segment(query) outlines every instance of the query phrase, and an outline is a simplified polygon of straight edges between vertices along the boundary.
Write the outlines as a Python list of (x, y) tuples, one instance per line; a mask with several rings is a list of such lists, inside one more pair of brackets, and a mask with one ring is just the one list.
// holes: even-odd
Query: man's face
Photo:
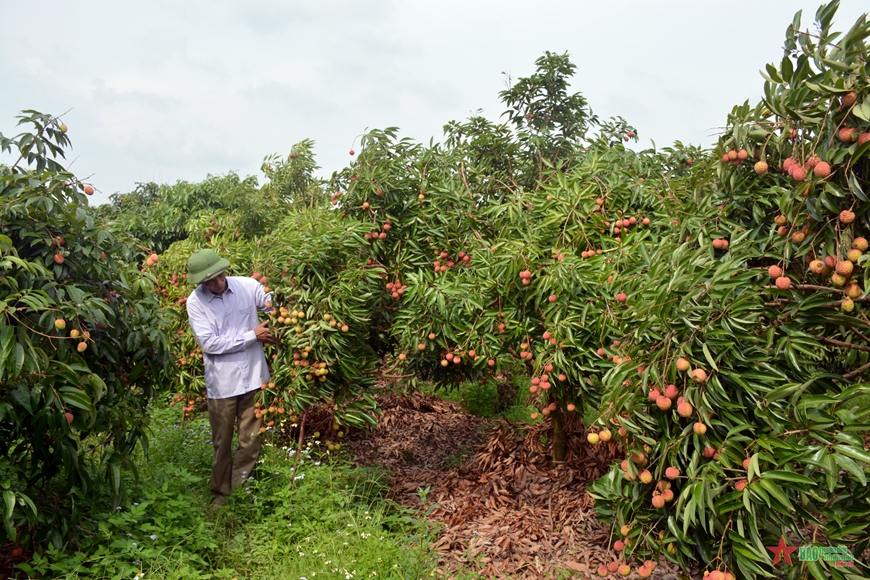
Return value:
[(220, 295), (227, 289), (226, 274), (222, 273), (217, 276), (207, 281), (201, 283), (201, 285), (213, 294)]

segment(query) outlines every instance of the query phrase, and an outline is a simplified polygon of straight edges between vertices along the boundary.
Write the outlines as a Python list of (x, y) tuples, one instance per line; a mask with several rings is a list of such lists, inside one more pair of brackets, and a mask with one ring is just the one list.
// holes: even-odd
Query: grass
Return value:
[(208, 488), (212, 451), (208, 423), (204, 416), (182, 426), (179, 410), (162, 405), (154, 411), (149, 457), (141, 462), (139, 481), (128, 481), (131, 492), (120, 508), (112, 511), (104, 493), (90, 498), (90, 517), (76, 546), (68, 545), (62, 550), (47, 550), (20, 568), (32, 576), (75, 579), (106, 578), (188, 579), (224, 578), (228, 579), (421, 578), (435, 571), (435, 559), (428, 546), (437, 530), (408, 510), (385, 500), (386, 482), (382, 471), (356, 468), (340, 457), (321, 455), (316, 448), (296, 449), (264, 444), (255, 478), (236, 492), (220, 510), (210, 510)]

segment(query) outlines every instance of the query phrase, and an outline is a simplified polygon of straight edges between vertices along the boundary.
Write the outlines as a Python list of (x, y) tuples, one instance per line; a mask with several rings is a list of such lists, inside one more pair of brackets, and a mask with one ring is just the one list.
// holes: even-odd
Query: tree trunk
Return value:
[(566, 438), (564, 426), (565, 418), (560, 407), (551, 413), (553, 429), (552, 448), (552, 453), (551, 462), (553, 466), (565, 462), (566, 450)]

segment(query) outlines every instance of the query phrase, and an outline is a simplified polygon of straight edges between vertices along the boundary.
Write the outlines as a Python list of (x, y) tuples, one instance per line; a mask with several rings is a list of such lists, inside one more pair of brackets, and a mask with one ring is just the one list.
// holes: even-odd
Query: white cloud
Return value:
[[(6, 27), (0, 39), (0, 132), (16, 134), (14, 115), (30, 107), (55, 114), (72, 109), (65, 119), (74, 143), (75, 172), (90, 176), (102, 194), (131, 190), (137, 180), (196, 181), (232, 170), (257, 175), (262, 158), (306, 138), (315, 139), (318, 161), (326, 175), (350, 162), (347, 152), (365, 129), (399, 126), (401, 133), (424, 143), (441, 137), (445, 122), (464, 119), (479, 109), (496, 121), (503, 110), (497, 93), (504, 88), (503, 70), (515, 78), (534, 72), (534, 61), (546, 50), (569, 53), (578, 70), (571, 87), (583, 93), (599, 117), (622, 116), (637, 127), (646, 147), (653, 138), (660, 147), (678, 140), (708, 146), (734, 104), (758, 100), (763, 85), (758, 70), (782, 57), (783, 34), (795, 11), (804, 8), (804, 26), (808, 26), (818, 5), (802, 0), (736, 0), (722, 2), (624, 0), (616, 2), (572, 2), (565, 0), (414, 0), (323, 0), (153, 1), (137, 3), (84, 0), (74, 3), (44, 0), (4, 5), (4, 20), (20, 24)], [(866, 7), (856, 0), (843, 0), (834, 28), (846, 30)], [(39, 14), (39, 27), (27, 26)]]

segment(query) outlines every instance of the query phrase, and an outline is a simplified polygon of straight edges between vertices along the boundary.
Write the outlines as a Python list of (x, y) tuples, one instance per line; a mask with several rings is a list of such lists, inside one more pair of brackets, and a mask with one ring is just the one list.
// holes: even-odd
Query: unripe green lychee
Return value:
[(600, 439), (599, 435), (596, 433), (588, 433), (587, 437), (587, 441), (591, 444), (593, 445), (597, 445), (599, 443)]

